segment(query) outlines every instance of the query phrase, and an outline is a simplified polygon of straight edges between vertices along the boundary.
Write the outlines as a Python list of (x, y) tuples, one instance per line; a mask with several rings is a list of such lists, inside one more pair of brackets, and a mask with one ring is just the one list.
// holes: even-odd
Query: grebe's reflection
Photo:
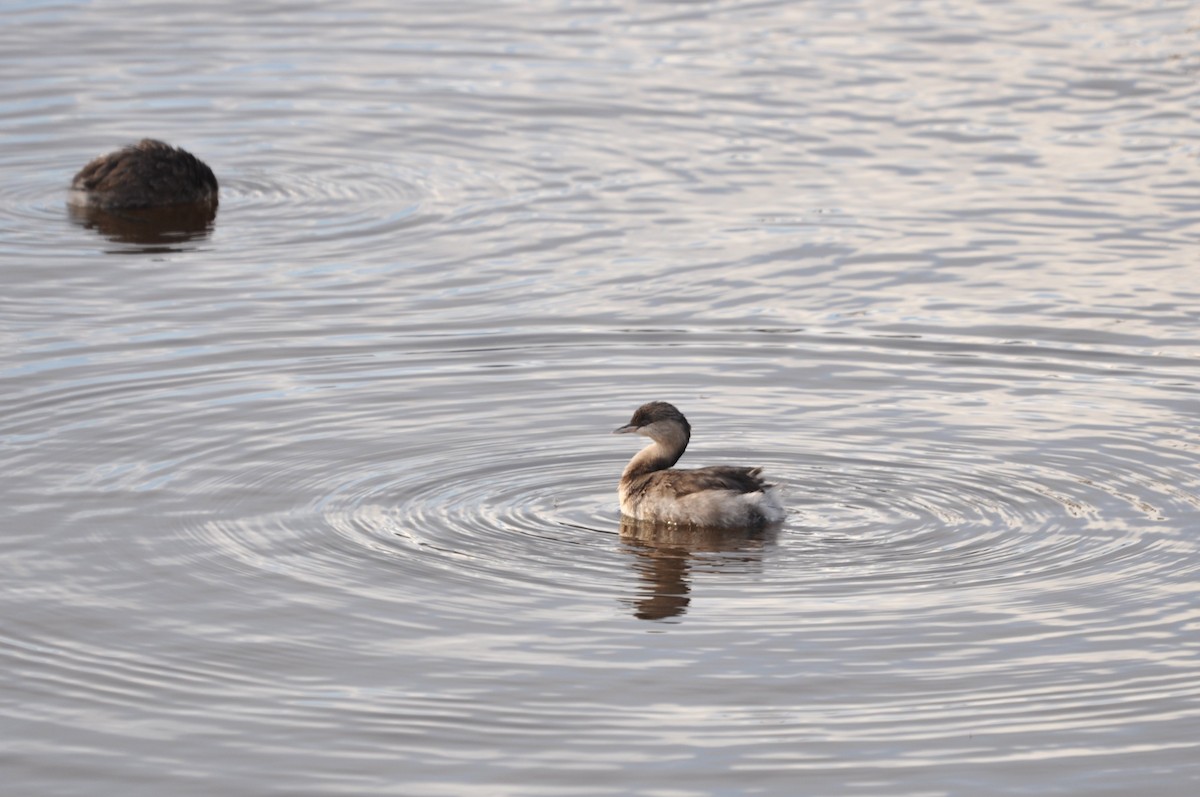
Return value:
[(212, 232), (217, 212), (217, 203), (194, 203), (139, 209), (108, 209), (87, 205), (67, 204), (71, 220), (88, 229), (93, 229), (111, 241), (142, 246), (148, 252), (172, 251), (181, 244), (205, 238)]
[(625, 548), (633, 557), (633, 566), (641, 581), (637, 596), (628, 601), (636, 618), (648, 620), (661, 620), (682, 615), (690, 603), (691, 577), (694, 570), (715, 571), (730, 569), (755, 570), (761, 567), (764, 552), (774, 541), (778, 529), (774, 526), (743, 529), (668, 526), (649, 524), (622, 517), (620, 533)]

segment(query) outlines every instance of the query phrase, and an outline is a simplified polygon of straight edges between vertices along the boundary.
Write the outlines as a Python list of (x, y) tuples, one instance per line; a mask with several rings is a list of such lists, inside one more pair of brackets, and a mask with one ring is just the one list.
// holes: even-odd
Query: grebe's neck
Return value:
[(652, 427), (647, 427), (651, 442), (631, 459), (623, 473), (622, 478), (632, 478), (672, 467), (680, 458), (686, 449), (690, 437), (683, 428), (677, 425), (656, 424)]

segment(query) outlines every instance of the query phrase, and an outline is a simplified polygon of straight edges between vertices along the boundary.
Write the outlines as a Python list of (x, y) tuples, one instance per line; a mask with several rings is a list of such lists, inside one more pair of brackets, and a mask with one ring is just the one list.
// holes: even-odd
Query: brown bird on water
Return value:
[(216, 204), (218, 200), (218, 182), (212, 170), (196, 157), (182, 149), (173, 147), (161, 141), (147, 138), (137, 143), (97, 158), (86, 165), (73, 179), (71, 203), (104, 209), (138, 209), (187, 204)]
[(635, 520), (702, 527), (754, 527), (781, 521), (786, 514), (772, 486), (761, 475), (761, 468), (718, 466), (695, 469), (677, 469), (672, 467), (682, 456), (690, 439), (690, 424), (679, 410), (668, 402), (655, 401), (643, 405), (634, 413), (629, 424), (614, 430), (617, 434), (634, 433), (648, 437), (652, 442), (635, 455), (624, 470), (619, 483), (621, 513)]

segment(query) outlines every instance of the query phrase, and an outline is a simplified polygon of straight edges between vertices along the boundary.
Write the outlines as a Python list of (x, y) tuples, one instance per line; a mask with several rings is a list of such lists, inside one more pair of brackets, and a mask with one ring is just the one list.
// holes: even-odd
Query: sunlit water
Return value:
[[(1200, 786), (1200, 341), (1200, 13), (1190, 3), (351, 3), (332, 4), (16, 3), (0, 24), (0, 270), (5, 286), (0, 319), (0, 578), (0, 775), (12, 795), (788, 795), (1195, 794)], [(719, 534), (621, 528), (614, 487), (636, 441), (608, 434), (651, 398), (676, 402), (696, 430), (683, 464), (763, 464), (790, 507), (781, 528)], [(211, 164), (223, 184), (218, 215), (167, 229), (67, 212), (69, 177), (91, 157), (151, 134), (187, 148)]]

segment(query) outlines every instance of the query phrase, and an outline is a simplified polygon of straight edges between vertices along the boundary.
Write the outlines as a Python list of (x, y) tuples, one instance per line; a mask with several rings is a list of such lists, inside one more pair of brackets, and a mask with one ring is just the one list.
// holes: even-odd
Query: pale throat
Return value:
[(650, 438), (651, 442), (634, 456), (624, 470), (623, 475), (652, 471), (668, 468), (675, 464), (682, 455), (687, 446), (688, 440), (682, 429), (673, 425), (665, 427), (657, 424), (641, 433)]

